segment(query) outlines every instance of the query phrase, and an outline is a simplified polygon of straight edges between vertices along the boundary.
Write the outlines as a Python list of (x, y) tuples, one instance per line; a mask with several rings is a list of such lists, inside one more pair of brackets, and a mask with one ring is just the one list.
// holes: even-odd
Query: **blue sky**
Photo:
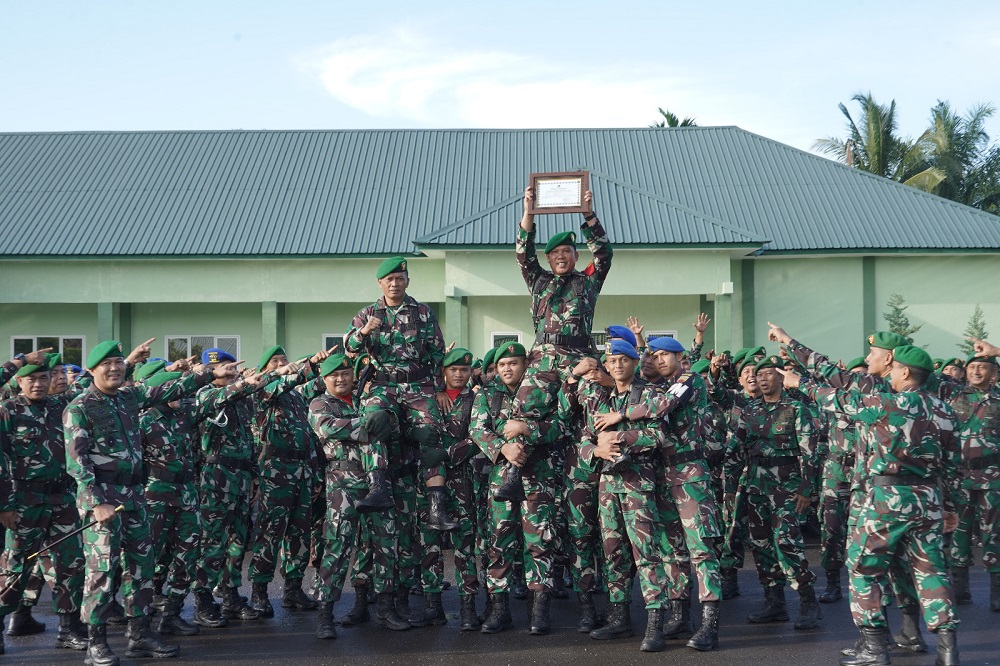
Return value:
[[(931, 105), (943, 98), (962, 111), (979, 102), (1000, 103), (1000, 2), (879, 2), (871, 1), (721, 2), (627, 1), (448, 2), (188, 1), (3, 2), (0, 9), (0, 131), (183, 129), (449, 128), (458, 127), (644, 127), (656, 120), (658, 105), (707, 125), (735, 125), (808, 151), (816, 138), (845, 134), (837, 104), (870, 89), (879, 101), (896, 100), (903, 134), (915, 136), (925, 127)], [(990, 134), (1000, 140), (1000, 117), (990, 122)]]

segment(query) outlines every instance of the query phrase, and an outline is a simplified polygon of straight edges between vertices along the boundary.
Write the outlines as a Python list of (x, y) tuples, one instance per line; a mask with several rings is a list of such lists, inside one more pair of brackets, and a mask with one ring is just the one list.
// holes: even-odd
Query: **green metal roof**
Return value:
[[(0, 133), (0, 256), (294, 256), (381, 255), (441, 247), (510, 246), (521, 213), (520, 194), (531, 171), (590, 170), (596, 209), (616, 246), (742, 247), (766, 253), (951, 250), (996, 251), (1000, 246), (1000, 218), (850, 168), (733, 127), (662, 129), (261, 131)], [(539, 240), (579, 224), (579, 216), (555, 215), (540, 220)]]

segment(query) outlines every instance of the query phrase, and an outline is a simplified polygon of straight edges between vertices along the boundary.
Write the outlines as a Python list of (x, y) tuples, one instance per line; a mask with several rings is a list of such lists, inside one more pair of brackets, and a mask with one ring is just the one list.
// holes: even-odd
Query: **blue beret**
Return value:
[(237, 359), (227, 352), (218, 348), (211, 348), (204, 350), (201, 356), (201, 364), (208, 364), (222, 362), (236, 362)]
[(71, 372), (75, 374), (79, 374), (83, 372), (83, 369), (79, 365), (71, 364), (67, 364), (65, 367)]
[(662, 336), (648, 342), (649, 348), (654, 351), (661, 351), (677, 353), (686, 351), (684, 347), (680, 342), (673, 338), (668, 336)]
[(608, 345), (608, 355), (625, 355), (633, 359), (638, 359), (639, 355), (634, 346), (624, 340), (618, 339), (612, 339)]
[(618, 338), (624, 340), (634, 347), (637, 347), (637, 339), (631, 330), (624, 326), (616, 325), (612, 325), (607, 328), (607, 333), (609, 338)]

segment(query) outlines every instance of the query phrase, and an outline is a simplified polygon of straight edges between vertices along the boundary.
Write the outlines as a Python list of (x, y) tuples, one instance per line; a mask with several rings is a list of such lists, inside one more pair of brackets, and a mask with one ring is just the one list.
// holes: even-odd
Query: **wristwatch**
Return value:
[(14, 356), (12, 360), (17, 361), (18, 361), (23, 365), (26, 363), (25, 358), (25, 354), (21, 353), (19, 353)]

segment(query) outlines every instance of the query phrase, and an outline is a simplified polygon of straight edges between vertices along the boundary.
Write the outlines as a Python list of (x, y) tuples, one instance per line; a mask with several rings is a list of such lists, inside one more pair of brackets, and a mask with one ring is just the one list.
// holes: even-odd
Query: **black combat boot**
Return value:
[(630, 637), (634, 635), (631, 622), (629, 606), (628, 603), (609, 603), (607, 609), (606, 622), (603, 626), (590, 632), (590, 637), (597, 640), (603, 640)]
[(293, 608), (297, 610), (315, 610), (319, 604), (315, 600), (310, 598), (302, 589), (302, 578), (285, 579), (284, 589), (281, 604), (285, 608)]
[(647, 626), (640, 650), (644, 652), (661, 652), (665, 647), (665, 639), (663, 630), (664, 620), (664, 612), (662, 608), (654, 608), (647, 611)]
[(550, 607), (551, 595), (549, 591), (534, 591), (530, 620), (530, 629), (529, 633), (532, 635), (547, 635), (550, 631), (551, 627), (550, 620)]
[(890, 663), (885, 640), (885, 630), (881, 628), (869, 627), (860, 627), (861, 639), (855, 650), (853, 655), (843, 657), (840, 661), (840, 666), (885, 666)]
[(394, 510), (395, 506), (391, 488), (387, 474), (381, 470), (374, 470), (367, 475), (369, 490), (367, 495), (355, 503), (355, 508), (358, 513), (386, 512)]
[(900, 609), (902, 620), (900, 632), (892, 636), (896, 645), (906, 650), (913, 652), (924, 652), (928, 650), (927, 645), (920, 631), (920, 608), (917, 606), (910, 606)]
[(441, 598), (441, 592), (435, 593), (426, 593), (424, 596), (424, 606), (422, 610), (414, 610), (409, 617), (409, 623), (414, 627), (424, 627), (432, 625), (442, 625), (447, 624), (447, 619), (443, 610)]
[(163, 610), (167, 600), (163, 592), (164, 580), (154, 578), (153, 583), (153, 598), (150, 605), (158, 612)]
[(952, 628), (941, 628), (936, 632), (937, 636), (937, 650), (935, 666), (959, 666), (960, 662), (957, 644), (956, 630)]
[(490, 595), (490, 605), (489, 614), (485, 619), (481, 627), (481, 633), (494, 634), (513, 627), (513, 623), (509, 608), (509, 598), (507, 593), (494, 593)]
[(6, 654), (5, 653), (5, 647), (2, 630), (1, 632), (0, 630), (0, 655)]
[(740, 591), (738, 581), (738, 570), (734, 568), (726, 568), (721, 571), (721, 585), (722, 599), (726, 600), (740, 596)]
[(687, 646), (699, 651), (709, 651), (714, 649), (718, 644), (719, 606), (719, 601), (706, 601), (702, 603), (702, 622), (700, 627), (687, 643)]
[(382, 592), (377, 594), (375, 624), (396, 631), (407, 630), (411, 628), (409, 622), (400, 616), (397, 609), (394, 605), (393, 592)]
[(199, 626), (209, 628), (220, 628), (228, 625), (228, 620), (220, 614), (219, 608), (210, 592), (206, 589), (202, 589), (194, 591), (195, 606), (195, 610), (193, 618), (193, 623)]
[(530, 592), (526, 584), (524, 568), (522, 563), (515, 562), (512, 567), (511, 596), (517, 600), (527, 600)]
[(765, 589), (765, 602), (764, 606), (761, 610), (754, 612), (747, 616), (747, 620), (751, 623), (759, 623), (782, 622), (789, 620), (784, 594), (784, 586), (770, 586)]
[(325, 602), (320, 606), (317, 630), (315, 635), (319, 639), (337, 639), (337, 634), (335, 627), (333, 610), (334, 608), (334, 602)]
[(359, 625), (370, 620), (370, 616), (368, 608), (368, 584), (354, 585), (355, 593), (355, 603), (353, 608), (345, 615), (341, 619), (341, 627), (351, 627)]
[(236, 587), (226, 586), (223, 590), (223, 599), (221, 607), (221, 614), (226, 618), (245, 620), (253, 620), (260, 619), (261, 615), (258, 611), (247, 605), (246, 598), (240, 595)]
[(990, 573), (990, 610), (993, 612), (1000, 612), (1000, 573)]
[(581, 633), (589, 633), (598, 627), (598, 622), (596, 610), (591, 592), (579, 592), (577, 595), (580, 614), (580, 619), (578, 623), (578, 631)]
[(457, 529), (458, 524), (448, 513), (446, 507), (446, 492), (443, 486), (437, 487), (427, 487), (427, 494), (429, 501), (429, 505), (427, 517), (427, 521), (424, 526), (430, 529), (447, 532)]
[(88, 625), (88, 638), (87, 655), (85, 659), (85, 664), (92, 666), (119, 666), (120, 660), (111, 650), (107, 643), (106, 634), (106, 625)]
[(818, 597), (818, 601), (822, 603), (830, 603), (838, 601), (842, 599), (842, 589), (840, 579), (840, 569), (834, 570), (826, 570), (827, 584), (826, 590)]
[(167, 635), (176, 635), (189, 636), (196, 635), (200, 632), (199, 627), (186, 622), (180, 615), (183, 603), (183, 597), (171, 595), (167, 597), (167, 601), (163, 607), (159, 622), (157, 629), (159, 633)]
[(552, 597), (558, 599), (565, 599), (569, 596), (564, 583), (563, 572), (563, 565), (554, 565), (552, 571), (553, 588), (551, 594)]
[(7, 636), (18, 636), (31, 635), (44, 632), (46, 625), (32, 617), (32, 610), (31, 606), (27, 606), (22, 603), (10, 614), (8, 623), (7, 632)]
[(59, 625), (56, 643), (56, 648), (61, 648), (77, 650), (86, 650), (88, 646), (87, 629), (82, 623), (79, 618), (79, 610), (75, 613), (59, 613)]
[(112, 614), (108, 620), (108, 624), (118, 625), (122, 625), (126, 624), (127, 618), (126, 618), (124, 609), (122, 605), (117, 599), (113, 599), (110, 612)]
[(480, 629), (481, 623), (476, 612), (476, 595), (462, 594), (460, 604), (460, 617), (461, 631), (474, 631)]
[(958, 604), (966, 604), (970, 603), (972, 599), (969, 582), (969, 567), (952, 567), (951, 570), (955, 602)]
[(274, 615), (274, 610), (268, 598), (268, 582), (253, 582), (249, 607), (259, 613), (260, 617), (267, 618), (272, 618)]
[(822, 613), (815, 592), (815, 588), (811, 584), (806, 587), (800, 588), (799, 592), (800, 598), (800, 608), (799, 615), (794, 625), (795, 629), (804, 630), (812, 629), (818, 626), (818, 622), (822, 617)]
[(695, 631), (693, 622), (691, 618), (691, 605), (690, 598), (685, 599), (670, 600), (670, 619), (663, 624), (663, 634), (666, 638), (673, 639), (684, 639), (689, 638), (693, 635)]
[(521, 469), (509, 462), (506, 470), (503, 482), (494, 494), (493, 499), (497, 501), (509, 502), (518, 502), (526, 499), (522, 484)]
[(162, 644), (154, 635), (150, 628), (150, 618), (146, 616), (128, 618), (128, 625), (126, 631), (128, 642), (125, 655), (130, 658), (154, 658), (175, 657), (179, 655), (179, 646)]
[(394, 607), (399, 617), (408, 623), (412, 613), (409, 603), (409, 599), (410, 589), (401, 585), (397, 585), (393, 594), (394, 602)]
[(492, 614), (493, 603), (495, 599), (495, 595), (487, 592), (485, 608), (483, 614), (478, 616), (480, 624), (484, 624), (486, 620)]

